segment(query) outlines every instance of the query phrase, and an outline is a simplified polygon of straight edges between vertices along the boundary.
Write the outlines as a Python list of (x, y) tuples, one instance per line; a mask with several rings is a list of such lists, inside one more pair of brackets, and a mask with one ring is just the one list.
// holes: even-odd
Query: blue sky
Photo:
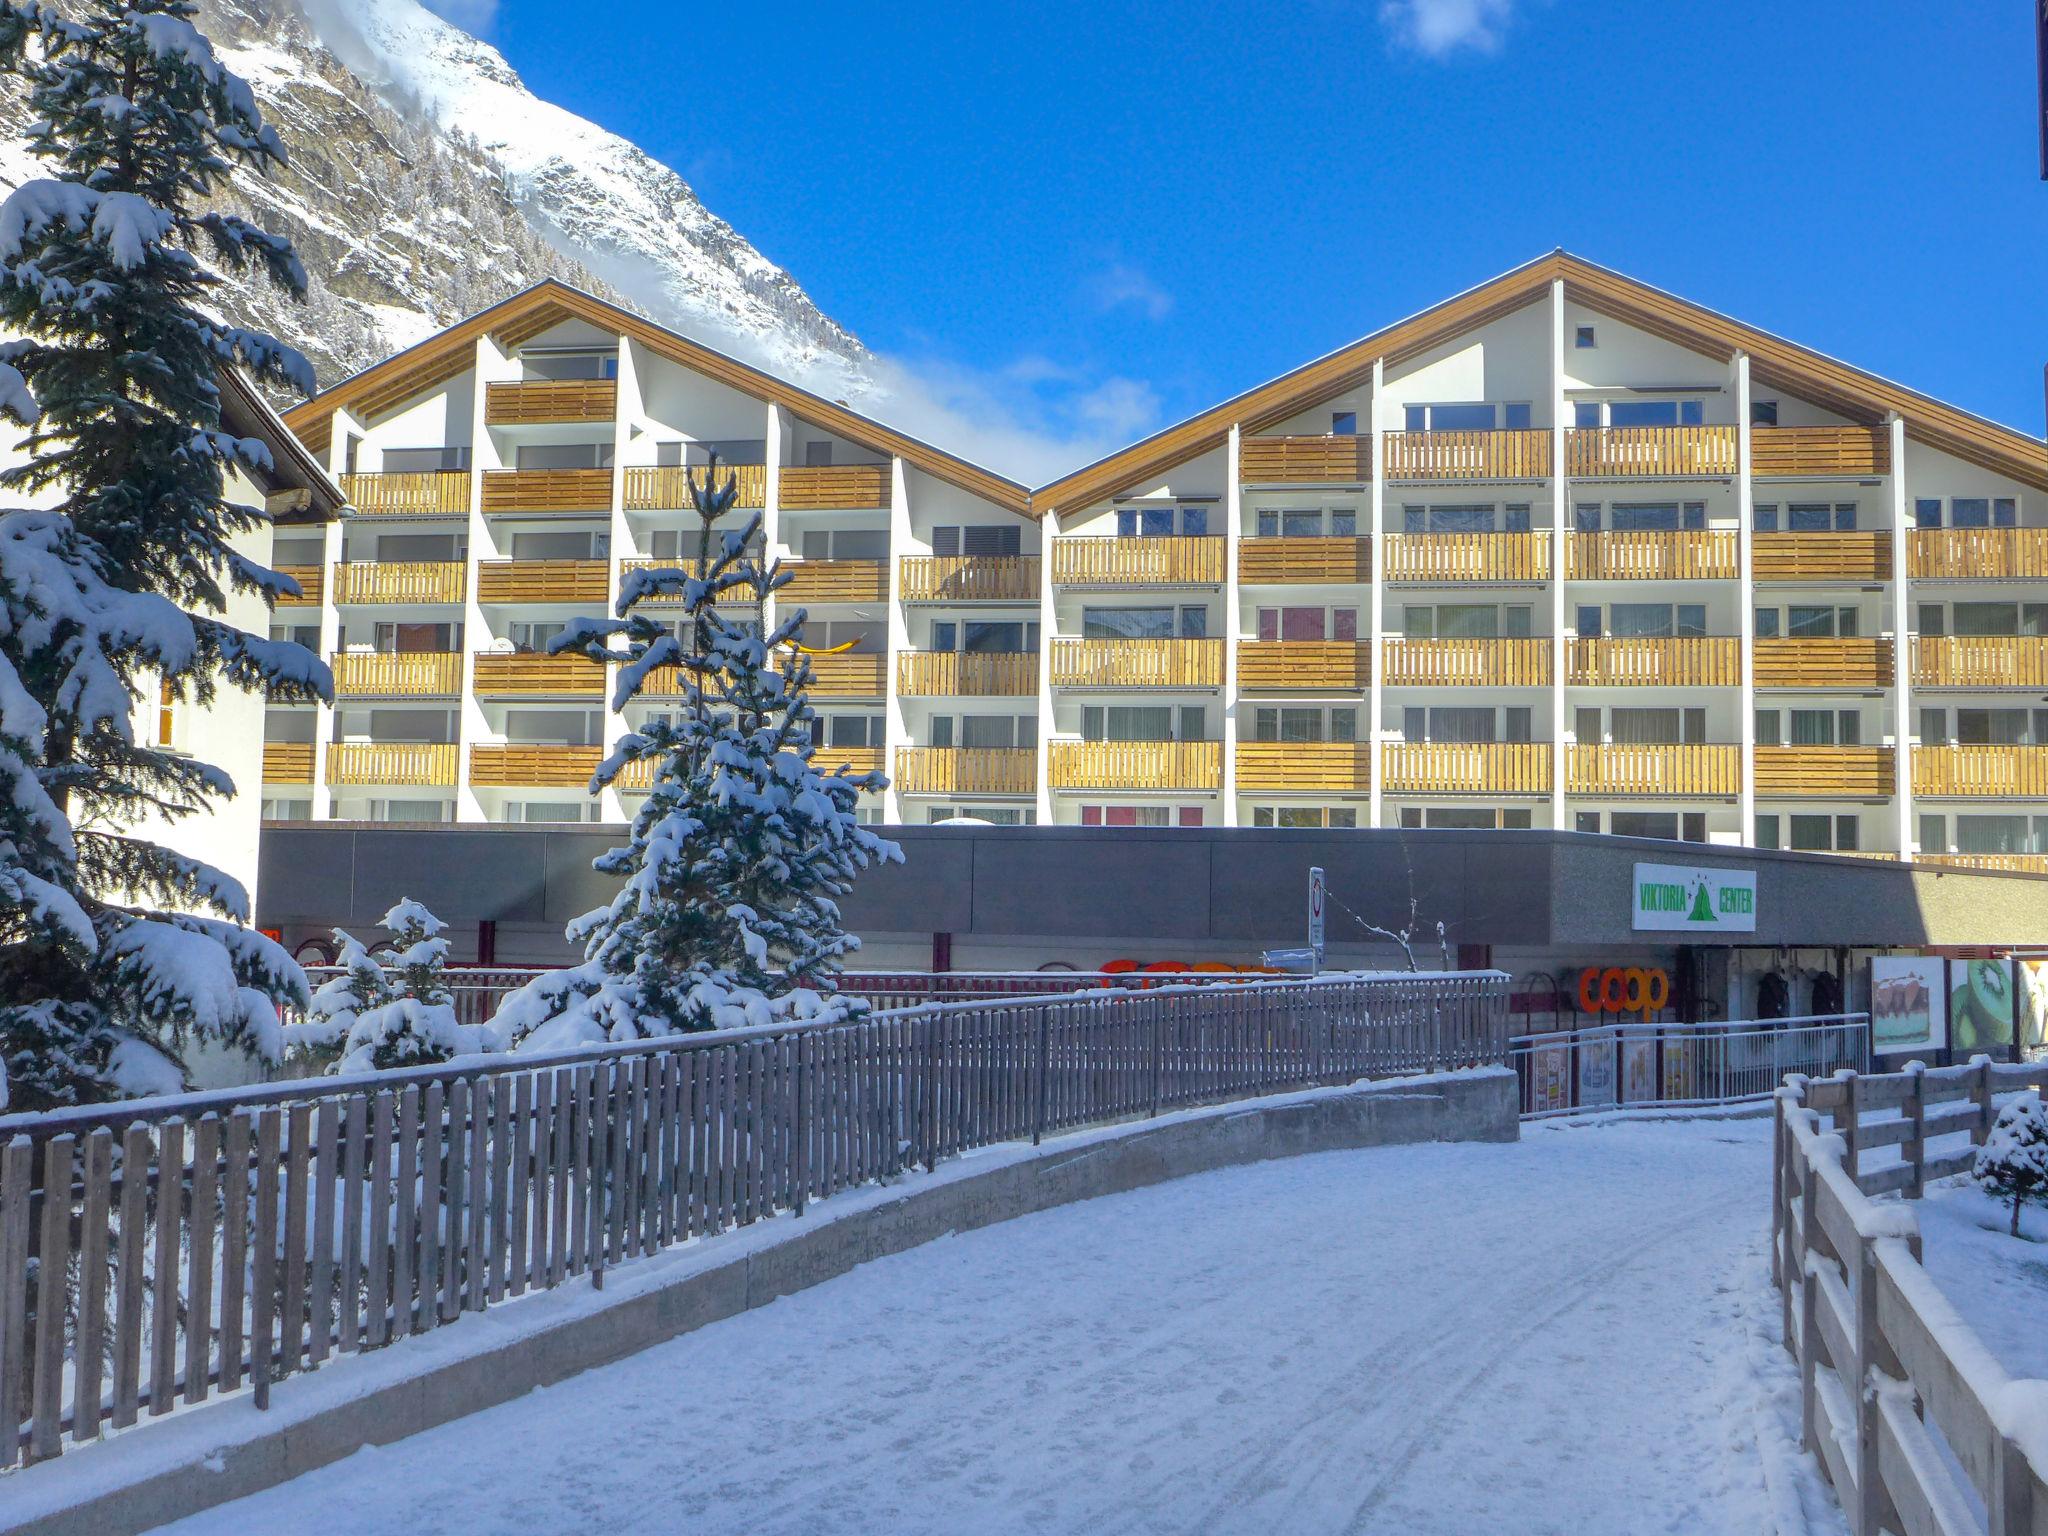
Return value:
[(2032, 32), (2022, 0), (1871, 0), (1694, 6), (1614, 0), (1310, 0), (1130, 7), (1071, 0), (1004, 8), (906, 0), (886, 7), (708, 4), (624, 0), (571, 25), (559, 0), (440, 0), (499, 46), (537, 92), (623, 133), (682, 172), (707, 201), (871, 346), (1078, 453), (1159, 426), (1558, 245), (2012, 425), (2041, 433), (2048, 340), (2048, 187), (2038, 180)]

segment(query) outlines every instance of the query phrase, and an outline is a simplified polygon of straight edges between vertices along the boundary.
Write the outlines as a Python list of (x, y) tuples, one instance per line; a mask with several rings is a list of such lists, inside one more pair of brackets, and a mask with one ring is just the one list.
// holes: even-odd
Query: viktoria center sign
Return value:
[(1756, 929), (1756, 879), (1753, 872), (1644, 863), (1634, 865), (1634, 897), (1632, 907), (1632, 929), (1639, 931), (1660, 931), (1753, 933)]

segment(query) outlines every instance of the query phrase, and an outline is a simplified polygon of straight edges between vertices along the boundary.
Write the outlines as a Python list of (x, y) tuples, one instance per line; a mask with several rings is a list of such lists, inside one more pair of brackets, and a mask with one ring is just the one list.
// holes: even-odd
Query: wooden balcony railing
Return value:
[(1062, 537), (1053, 542), (1053, 579), (1056, 584), (1102, 587), (1132, 585), (1221, 585), (1225, 571), (1225, 540), (1213, 537)]
[(486, 390), (486, 423), (491, 426), (610, 422), (617, 417), (617, 383), (615, 379), (585, 380), (532, 380), (488, 383)]
[(1457, 534), (1396, 534), (1385, 539), (1385, 577), (1389, 583), (1545, 582), (1551, 575), (1551, 536), (1546, 532)]
[(1916, 747), (1913, 752), (1913, 793), (1919, 797), (1992, 797), (2038, 799), (2048, 795), (2048, 747), (1992, 745), (1940, 745)]
[(1250, 537), (1239, 545), (1239, 580), (1246, 584), (1363, 584), (1371, 580), (1370, 540), (1362, 537), (1326, 536), (1287, 537)]
[(898, 573), (900, 598), (905, 602), (952, 602), (971, 603), (1037, 601), (1040, 595), (1041, 564), (1039, 556), (921, 556), (901, 558)]
[(452, 696), (461, 691), (461, 655), (451, 652), (362, 653), (348, 651), (330, 659), (337, 694), (408, 697)]
[[(702, 484), (706, 475), (703, 469), (678, 466), (628, 467), (623, 470), (623, 507), (630, 511), (659, 510), (694, 510), (689, 486), (692, 480)], [(765, 506), (766, 468), (760, 464), (731, 465), (720, 462), (718, 480), (721, 485), (729, 475), (737, 482), (737, 508), (760, 508)]]
[(468, 512), (471, 475), (466, 471), (404, 472), (343, 474), (340, 479), (344, 497), (360, 516), (390, 516), (462, 515)]
[(277, 600), (278, 607), (316, 606), (322, 603), (324, 592), (324, 569), (318, 565), (281, 565), (274, 568), (282, 575), (289, 576), (299, 584), (301, 590), (298, 596), (280, 595)]
[(1889, 798), (1895, 789), (1895, 753), (1881, 746), (1758, 746), (1755, 750), (1755, 792), (1760, 796), (1794, 797)]
[(788, 563), (783, 567), (791, 579), (775, 592), (776, 598), (782, 605), (817, 603), (873, 603), (887, 599), (889, 569), (886, 560), (808, 560)]
[(1242, 483), (1294, 484), (1337, 483), (1361, 484), (1370, 478), (1370, 436), (1331, 435), (1327, 436), (1272, 436), (1243, 438), (1240, 447), (1240, 479)]
[(1751, 433), (1751, 472), (1753, 476), (1816, 476), (1869, 477), (1890, 473), (1889, 433), (1885, 427), (1851, 426), (1825, 426), (1817, 427), (1754, 427)]
[(1405, 431), (1385, 433), (1385, 479), (1391, 481), (1507, 480), (1547, 478), (1551, 472), (1551, 433), (1546, 429), (1518, 429), (1497, 431)]
[(1892, 640), (1878, 637), (1765, 638), (1755, 642), (1754, 681), (1758, 689), (1824, 688), (1865, 690), (1890, 688), (1893, 682), (1894, 657)]
[(478, 599), (485, 603), (576, 603), (602, 607), (608, 599), (609, 564), (604, 560), (516, 560), (479, 562), (478, 569)]
[(1035, 696), (1038, 689), (1039, 653), (912, 651), (897, 655), (897, 690), (900, 695), (924, 697)]
[(1572, 744), (1568, 752), (1566, 789), (1572, 794), (1631, 795), (1732, 796), (1741, 792), (1740, 747), (1721, 744)]
[(459, 748), (456, 743), (332, 743), (328, 748), (327, 783), (335, 785), (371, 785), (452, 786), (456, 782)]
[(335, 603), (382, 604), (416, 604), (461, 603), (465, 595), (465, 566), (460, 562), (343, 562), (334, 567), (334, 598)]
[(1382, 745), (1383, 789), (1403, 793), (1520, 794), (1548, 793), (1552, 782), (1552, 744), (1544, 742), (1442, 743), (1436, 742), (1390, 742)]
[(605, 685), (605, 667), (585, 656), (570, 654), (554, 655), (535, 653), (478, 653), (473, 660), (473, 692), (480, 696), (532, 695), (601, 695)]
[(1054, 640), (1051, 653), (1051, 681), (1055, 687), (1091, 687), (1214, 688), (1222, 685), (1224, 666), (1223, 641), (1207, 639), (1097, 639)]
[(1393, 636), (1382, 643), (1383, 683), (1388, 686), (1454, 686), (1549, 687), (1552, 676), (1552, 647), (1549, 638), (1490, 638), (1414, 639)]
[[(680, 569), (695, 574), (700, 569), (696, 559), (637, 557), (622, 559), (619, 563), (622, 578), (632, 571), (643, 569)], [(752, 602), (753, 590), (751, 584), (733, 588), (720, 598), (722, 604)], [(659, 595), (642, 599), (644, 603), (657, 606), (683, 602), (681, 593), (670, 595)]]
[(1915, 580), (1961, 580), (1966, 581), (2048, 579), (2048, 528), (1965, 528), (1909, 530), (1909, 572)]
[(516, 470), (485, 471), (482, 478), (482, 509), (486, 514), (529, 512), (607, 512), (611, 504), (613, 471), (608, 468), (584, 469)]
[(820, 745), (814, 749), (813, 765), (820, 773), (831, 775), (843, 767), (852, 777), (885, 771), (886, 749), (880, 745), (866, 746), (838, 746)]
[(922, 795), (1029, 795), (1036, 792), (1037, 753), (1034, 748), (968, 748), (908, 746), (895, 749), (895, 786), (899, 793)]
[(1236, 786), (1240, 793), (1364, 792), (1370, 788), (1372, 747), (1364, 742), (1269, 742), (1240, 740), (1235, 752)]
[(1568, 638), (1567, 683), (1576, 686), (1738, 686), (1740, 682), (1739, 641), (1731, 637), (1606, 637), (1594, 639)]
[(880, 698), (886, 693), (886, 657), (878, 653), (845, 653), (836, 655), (819, 655), (810, 657), (813, 678), (811, 691), (819, 696)]
[(1922, 636), (1912, 638), (1912, 680), (1915, 687), (1999, 690), (2048, 688), (2048, 638), (2028, 636)]
[(470, 747), (469, 783), (482, 787), (540, 787), (585, 789), (606, 749), (595, 745), (476, 744)]
[(1573, 532), (1567, 541), (1567, 578), (1574, 580), (1638, 580), (1735, 579), (1739, 573), (1738, 535), (1733, 529), (1705, 529), (1701, 530)]
[(876, 465), (784, 466), (778, 471), (778, 499), (781, 510), (838, 510), (885, 509), (891, 505), (891, 467), (885, 463)]
[(263, 782), (268, 784), (310, 785), (313, 781), (314, 743), (308, 742), (266, 741), (263, 746), (262, 769)]
[(1734, 425), (1720, 426), (1572, 428), (1568, 433), (1566, 474), (1576, 478), (1688, 478), (1733, 476), (1737, 469), (1737, 434)]
[(1844, 532), (1758, 533), (1752, 539), (1752, 570), (1756, 582), (1889, 581), (1892, 570), (1891, 537), (1885, 532)]
[(1367, 688), (1370, 680), (1370, 646), (1364, 641), (1239, 641), (1237, 651), (1237, 687), (1242, 694), (1307, 690), (1348, 692)]
[(1086, 742), (1051, 743), (1050, 770), (1052, 787), (1057, 789), (1214, 790), (1221, 786), (1221, 743), (1217, 741), (1167, 742)]
[(1913, 863), (1959, 868), (2034, 874), (2048, 873), (2048, 854), (2028, 853), (1917, 853), (1912, 856)]

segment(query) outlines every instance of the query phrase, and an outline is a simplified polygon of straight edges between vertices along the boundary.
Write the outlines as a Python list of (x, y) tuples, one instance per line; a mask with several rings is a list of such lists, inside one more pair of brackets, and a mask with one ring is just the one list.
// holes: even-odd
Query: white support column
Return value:
[[(616, 612), (622, 574), (622, 562), (632, 542), (624, 508), (624, 476), (630, 447), (641, 412), (641, 395), (638, 384), (637, 345), (630, 337), (618, 337), (618, 368), (607, 568), (607, 592), (604, 616), (609, 617)], [(607, 751), (626, 731), (625, 715), (613, 707), (614, 673), (606, 669), (602, 707), (601, 741)], [(621, 822), (628, 819), (620, 792), (615, 786), (608, 786), (600, 796), (600, 818)]]
[[(344, 524), (338, 518), (322, 525), (322, 599), (318, 612), (318, 653), (332, 665), (341, 652), (340, 612), (335, 601), (336, 571), (344, 556)], [(316, 706), (310, 815), (316, 821), (332, 819), (333, 797), (327, 774), (329, 748), (336, 735), (336, 715), (340, 706), (338, 698), (335, 706)], [(337, 419), (336, 432), (338, 437), (341, 423)]]
[(472, 746), (489, 732), (488, 720), (474, 692), (474, 657), (490, 640), (479, 600), (479, 564), (489, 548), (489, 530), (482, 512), (482, 486), (485, 469), (497, 466), (486, 415), (487, 386), (494, 378), (507, 379), (517, 376), (510, 359), (487, 333), (479, 336), (475, 346), (471, 462), (466, 540), (463, 625), (459, 651), (460, 685), (455, 807), (457, 822), (479, 822), (486, 819), (480, 803), (470, 785), (469, 765)]
[(1384, 358), (1375, 358), (1368, 407), (1370, 489), (1368, 515), (1369, 604), (1367, 633), (1369, 638), (1366, 739), (1369, 744), (1369, 825), (1378, 828), (1383, 822), (1384, 772), (1383, 679), (1386, 659), (1384, 570), (1387, 564), (1385, 516), (1385, 424), (1383, 419)]
[(1056, 614), (1053, 579), (1053, 551), (1058, 528), (1058, 511), (1048, 508), (1040, 522), (1040, 653), (1038, 671), (1038, 716), (1036, 775), (1036, 819), (1041, 826), (1053, 824), (1050, 778), (1050, 744), (1055, 720), (1051, 679), (1051, 658), (1055, 644)]
[[(764, 501), (762, 520), (764, 564), (779, 557), (782, 551), (779, 499), (779, 481), (786, 425), (780, 405), (770, 400), (765, 406)], [(774, 610), (779, 604), (772, 598), (762, 604), (762, 620), (771, 632), (776, 621)]]
[(1754, 535), (1750, 357), (1745, 353), (1737, 353), (1733, 361), (1737, 421), (1738, 623), (1740, 678), (1739, 720), (1740, 772), (1738, 845), (1754, 846), (1756, 821), (1754, 619), (1753, 539)]
[(1564, 383), (1565, 304), (1563, 280), (1553, 280), (1551, 295), (1551, 370), (1552, 430), (1550, 491), (1553, 523), (1551, 541), (1552, 707), (1552, 771), (1551, 814), (1553, 830), (1570, 830), (1565, 819), (1565, 799), (1568, 765), (1566, 690), (1568, 644), (1566, 586), (1570, 486), (1566, 471), (1568, 412)]
[[(898, 660), (912, 648), (906, 615), (901, 596), (901, 559), (913, 540), (906, 463), (900, 455), (892, 458), (885, 624), (885, 741), (890, 751), (910, 740), (898, 688)], [(902, 809), (893, 771), (893, 759), (885, 751), (884, 772), (890, 776), (883, 798), (883, 820), (891, 824), (903, 824)]]
[(1222, 631), (1225, 643), (1222, 697), (1221, 824), (1230, 828), (1239, 824), (1235, 756), (1240, 729), (1240, 696), (1237, 673), (1237, 655), (1241, 613), (1238, 569), (1243, 511), (1240, 465), (1242, 428), (1234, 423), (1228, 431), (1224, 528), (1226, 553)]
[(1916, 725), (1911, 689), (1912, 615), (1909, 561), (1908, 502), (1905, 474), (1905, 434), (1903, 417), (1894, 412), (1888, 416), (1889, 456), (1888, 498), (1891, 521), (1894, 660), (1893, 691), (1895, 723), (1895, 794), (1897, 850), (1902, 859), (1909, 858), (1915, 850), (1916, 821), (1913, 791), (1913, 742)]

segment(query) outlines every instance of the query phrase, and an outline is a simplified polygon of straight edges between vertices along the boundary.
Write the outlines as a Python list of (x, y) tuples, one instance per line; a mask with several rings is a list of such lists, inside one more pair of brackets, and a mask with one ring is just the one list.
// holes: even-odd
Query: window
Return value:
[(1856, 710), (1806, 709), (1790, 709), (1791, 746), (1860, 745), (1860, 712)]
[(1599, 428), (1602, 423), (1602, 408), (1598, 401), (1590, 402), (1580, 401), (1573, 404), (1573, 425), (1578, 428)]
[(1948, 745), (1947, 717), (1946, 709), (1939, 707), (1921, 707), (1918, 712), (1918, 740), (1923, 745)]
[(1778, 402), (1774, 400), (1765, 400), (1752, 398), (1750, 405), (1750, 420), (1752, 426), (1774, 427), (1778, 425)]
[(515, 450), (514, 467), (521, 470), (599, 469), (611, 467), (615, 447), (611, 442), (564, 444), (522, 444)]
[(1580, 325), (1575, 327), (1574, 344), (1576, 349), (1593, 349), (1596, 345), (1596, 328), (1591, 325)]
[(394, 799), (390, 800), (371, 800), (370, 805), (370, 820), (377, 821), (427, 823), (447, 822), (453, 819), (453, 803), (447, 800), (421, 799)]
[(931, 539), (933, 555), (939, 557), (984, 557), (1015, 556), (1021, 553), (1021, 529), (1014, 525), (934, 526)]
[(1482, 403), (1456, 403), (1410, 406), (1406, 408), (1406, 424), (1409, 430), (1462, 431), (1489, 431), (1495, 428), (1497, 421), (1497, 408), (1492, 402)]
[(1251, 739), (1260, 742), (1351, 742), (1356, 740), (1357, 709), (1350, 706), (1260, 706), (1253, 711)]
[(1356, 413), (1352, 411), (1332, 412), (1331, 434), (1341, 436), (1354, 436), (1357, 432), (1357, 420)]
[[(509, 822), (555, 822), (559, 823), (580, 822), (586, 819), (586, 807), (590, 802), (576, 801), (513, 801), (505, 806), (505, 820)], [(439, 816), (420, 819), (440, 820)]]
[(1357, 639), (1358, 611), (1354, 606), (1326, 609), (1316, 606), (1261, 608), (1256, 611), (1257, 638), (1262, 641), (1353, 641)]
[(1949, 852), (1946, 834), (1946, 821), (1944, 816), (1939, 814), (1922, 814), (1918, 820), (1918, 851), (1931, 854)]
[(1616, 400), (1606, 403), (1607, 425), (1615, 427), (1694, 426), (1703, 423), (1703, 401), (1696, 399), (1677, 400)]
[(1780, 610), (1773, 608), (1759, 608), (1754, 611), (1754, 631), (1757, 639), (1769, 639), (1778, 638), (1780, 634)]
[(1117, 537), (1168, 537), (1177, 534), (1189, 537), (1207, 536), (1207, 508), (1203, 506), (1125, 506), (1117, 509)]
[(1086, 608), (1083, 612), (1083, 638), (1172, 638), (1176, 632), (1176, 610), (1170, 606), (1149, 608)]
[(1753, 712), (1755, 741), (1758, 746), (1776, 747), (1783, 744), (1780, 725), (1781, 715), (1778, 709), (1759, 709)]
[(1611, 740), (1617, 744), (1637, 745), (1703, 743), (1706, 738), (1706, 711), (1702, 708), (1683, 708), (1613, 707), (1609, 714)]
[(1600, 813), (1596, 811), (1577, 811), (1574, 817), (1574, 831), (1581, 833), (1598, 834), (1601, 830), (1601, 822)]
[(261, 801), (260, 817), (264, 821), (302, 822), (311, 820), (311, 805), (308, 799), (266, 798)]
[(2040, 852), (2044, 819), (2018, 815), (1958, 814), (1955, 819), (1955, 852), (1967, 854), (2003, 854)]
[(889, 558), (889, 535), (886, 529), (832, 529), (804, 531), (801, 538), (801, 557), (805, 560), (825, 560), (882, 562)]
[(1301, 806), (1254, 806), (1252, 826), (1301, 829), (1356, 828), (1357, 812), (1352, 808)]
[(1578, 532), (1599, 532), (1601, 525), (1601, 509), (1598, 503), (1576, 503), (1573, 510), (1573, 529)]
[[(2017, 499), (2009, 497), (1952, 497), (1947, 500), (1947, 526), (1958, 528), (2017, 527)], [(1943, 500), (1939, 498), (1915, 499), (1915, 523), (1922, 528), (1937, 528), (1943, 526)]]
[(1678, 840), (1681, 828), (1679, 813), (1643, 811), (1613, 811), (1608, 813), (1609, 830), (1612, 835), (1669, 840)]
[(1505, 402), (1502, 406), (1502, 427), (1507, 430), (1529, 430), (1532, 420), (1531, 404), (1527, 402)]
[(1166, 742), (1174, 740), (1174, 710), (1167, 705), (1122, 705), (1100, 706), (1091, 705), (1083, 708), (1081, 734), (1084, 740), (1102, 742)]
[(1403, 506), (1404, 531), (1408, 533), (1465, 534), (1494, 532), (1496, 525), (1496, 507), (1488, 505)]
[(1795, 851), (1817, 852), (1854, 851), (1860, 846), (1859, 818), (1854, 814), (1833, 815), (1813, 813), (1790, 814), (1786, 819), (1789, 835), (1786, 845)]
[(927, 822), (931, 824), (960, 820), (971, 820), (999, 826), (1035, 825), (1035, 812), (1028, 808), (979, 806), (968, 805), (957, 807), (930, 807), (927, 812)]
[(837, 748), (855, 748), (884, 745), (884, 717), (879, 714), (835, 713), (830, 715), (814, 717), (811, 723), (812, 740), (815, 745)]
[(1923, 530), (1941, 527), (1942, 515), (1942, 504), (1939, 499), (1923, 499), (1915, 499), (1914, 506), (1915, 525)]
[(1677, 504), (1615, 504), (1609, 510), (1609, 527), (1618, 532), (1691, 530), (1704, 529), (1706, 525), (1705, 503)]
[(1190, 639), (1206, 638), (1207, 627), (1207, 609), (1200, 606), (1184, 606), (1179, 609), (1179, 632), (1181, 638)]
[(175, 683), (167, 678), (159, 682), (154, 739), (155, 746), (170, 749), (177, 746), (178, 695)]
[(1754, 846), (1760, 849), (1777, 849), (1781, 847), (1780, 835), (1780, 817), (1774, 813), (1759, 813), (1755, 819), (1755, 827), (1753, 840)]
[(1117, 827), (1164, 827), (1171, 824), (1169, 808), (1162, 806), (1098, 806), (1081, 806), (1082, 825)]
[(616, 351), (588, 349), (553, 349), (523, 353), (520, 358), (523, 379), (530, 381), (561, 381), (615, 379), (618, 373), (618, 357)]
[(972, 653), (1016, 653), (1037, 651), (1037, 625), (1014, 621), (968, 620), (962, 626), (962, 650)]
[(1752, 510), (1752, 520), (1755, 531), (1765, 533), (1778, 531), (1779, 524), (1778, 507), (1774, 504), (1755, 504)]
[(804, 466), (809, 467), (829, 467), (833, 461), (833, 444), (828, 440), (807, 442), (804, 446)]

